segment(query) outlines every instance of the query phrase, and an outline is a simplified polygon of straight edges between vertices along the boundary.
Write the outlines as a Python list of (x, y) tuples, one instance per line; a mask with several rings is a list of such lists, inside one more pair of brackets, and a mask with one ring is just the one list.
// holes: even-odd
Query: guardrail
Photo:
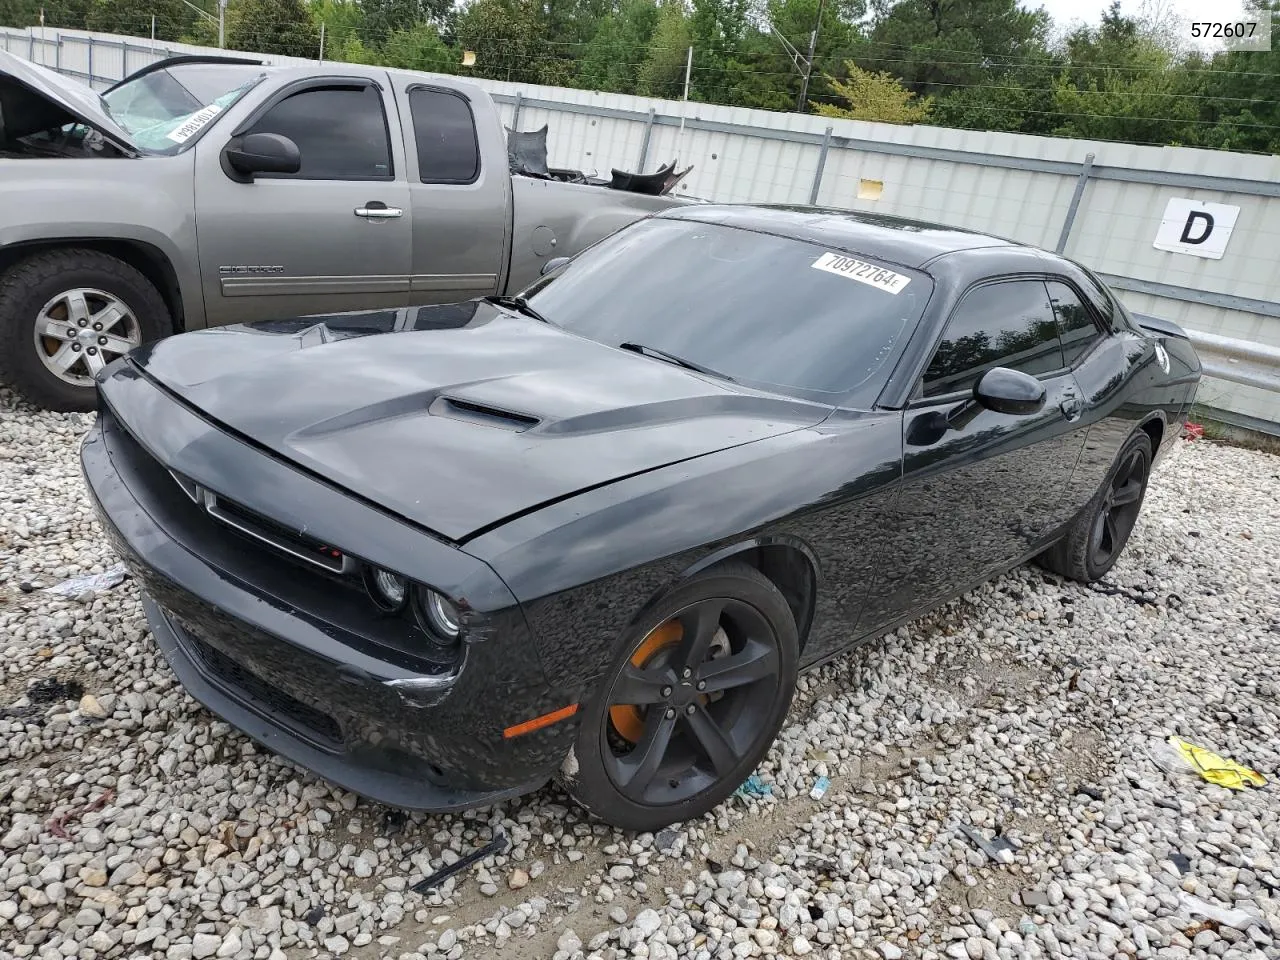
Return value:
[(1200, 356), (1204, 375), (1273, 392), (1280, 393), (1280, 348), (1210, 333), (1188, 330), (1188, 335)]

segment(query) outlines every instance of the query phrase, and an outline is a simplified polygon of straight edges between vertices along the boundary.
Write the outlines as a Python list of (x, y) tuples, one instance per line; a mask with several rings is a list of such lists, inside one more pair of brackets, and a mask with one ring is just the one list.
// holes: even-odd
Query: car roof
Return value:
[(117, 85), (154, 71), (193, 65), (212, 65), (258, 73), (269, 73), (292, 80), (329, 77), (382, 80), (389, 76), (408, 82), (439, 82), (466, 94), (474, 100), (486, 96), (481, 87), (463, 78), (420, 71), (388, 69), (384, 67), (326, 61), (322, 64), (275, 64), (232, 53), (226, 56), (214, 55), (177, 56), (158, 61), (133, 72)]
[(870, 256), (912, 267), (921, 267), (940, 256), (960, 251), (992, 247), (1029, 248), (1009, 239), (956, 227), (874, 213), (806, 206), (724, 204), (687, 206), (664, 212), (661, 218), (713, 223), (817, 243), (845, 252)]

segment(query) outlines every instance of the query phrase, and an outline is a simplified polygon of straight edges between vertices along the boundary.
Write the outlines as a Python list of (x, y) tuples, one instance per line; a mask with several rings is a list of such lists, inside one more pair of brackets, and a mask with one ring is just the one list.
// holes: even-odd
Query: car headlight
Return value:
[(404, 609), (409, 597), (409, 584), (405, 578), (380, 568), (369, 567), (366, 572), (366, 589), (375, 605), (385, 612), (398, 612)]
[(436, 642), (444, 646), (453, 646), (459, 642), (461, 634), (461, 618), (457, 607), (442, 594), (432, 588), (420, 587), (415, 592), (415, 612), (422, 627)]

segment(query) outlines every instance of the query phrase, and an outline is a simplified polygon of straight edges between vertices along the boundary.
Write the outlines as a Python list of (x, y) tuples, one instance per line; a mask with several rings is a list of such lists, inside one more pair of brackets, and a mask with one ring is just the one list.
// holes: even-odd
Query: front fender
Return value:
[(204, 326), (204, 308), (197, 256), (192, 159), (187, 155), (125, 159), (64, 158), (0, 160), (0, 250), (14, 250), (30, 245), (94, 240), (131, 242), (146, 245), (167, 259), (176, 276), (188, 330)]

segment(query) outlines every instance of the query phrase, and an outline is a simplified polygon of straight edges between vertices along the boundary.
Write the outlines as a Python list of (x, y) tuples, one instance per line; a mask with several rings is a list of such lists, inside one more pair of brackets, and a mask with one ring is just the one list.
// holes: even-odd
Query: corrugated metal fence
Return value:
[[(1159, 315), (1205, 335), (1196, 337), (1208, 369), (1222, 375), (1205, 381), (1200, 400), (1228, 422), (1280, 435), (1280, 372), (1271, 361), (1280, 349), (1280, 157), (871, 123), (484, 80), (477, 82), (497, 100), (507, 125), (530, 130), (549, 123), (551, 164), (590, 171), (651, 169), (672, 158), (695, 167), (680, 189), (693, 196), (724, 202), (810, 203), (899, 215), (984, 230), (1063, 252), (1103, 274), (1134, 312)], [(34, 28), (27, 30), (0, 29), (4, 49), (102, 87), (161, 57), (182, 53), (217, 53), (211, 49), (80, 31)], [(1171, 198), (1228, 205), (1240, 212), (1220, 260), (1158, 248), (1153, 244)], [(281, 57), (265, 57), (274, 62), (311, 62)]]

